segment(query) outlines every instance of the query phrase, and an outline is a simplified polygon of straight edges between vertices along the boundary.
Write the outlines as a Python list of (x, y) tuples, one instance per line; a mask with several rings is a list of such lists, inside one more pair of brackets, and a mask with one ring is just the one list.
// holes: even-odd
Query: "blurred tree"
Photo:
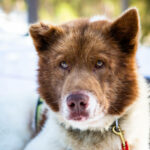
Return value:
[(40, 1), (36, 0), (25, 0), (27, 1), (28, 15), (28, 23), (31, 24), (37, 22), (38, 18), (38, 2)]
[[(144, 11), (145, 10), (143, 15), (141, 19), (142, 19), (142, 41), (146, 40), (145, 39), (146, 36), (147, 38), (148, 34), (150, 37), (150, 0), (145, 0), (145, 7)], [(142, 12), (143, 10), (143, 9), (141, 10)]]
[(144, 42), (148, 44), (149, 46), (150, 44), (149, 45), (150, 41), (150, 0), (144, 0), (140, 1), (136, 0), (129, 0), (131, 1), (131, 5), (129, 6), (136, 6), (138, 8), (140, 16), (141, 22), (141, 30), (142, 28), (141, 40), (142, 44)]
[[(46, 20), (50, 21), (54, 23), (60, 23), (66, 21), (68, 21), (75, 18), (82, 17), (88, 17), (99, 14), (100, 15), (105, 15), (111, 18), (114, 18), (119, 15), (119, 14), (130, 6), (136, 6), (138, 9), (140, 13), (141, 22), (142, 28), (142, 40), (143, 42), (147, 41), (148, 37), (150, 40), (150, 0), (0, 0), (0, 6), (4, 11), (8, 13), (17, 8), (19, 8), (15, 6), (17, 5), (20, 7), (20, 2), (28, 1), (28, 6), (29, 22), (31, 23), (36, 22), (38, 18), (37, 11), (38, 11), (40, 21), (41, 20)], [(39, 5), (39, 10), (38, 8)], [(25, 8), (24, 6), (23, 9)]]
[(5, 12), (8, 13), (12, 11), (13, 7), (17, 0), (0, 0), (0, 5)]
[(130, 0), (121, 0), (122, 11), (125, 11), (129, 6), (129, 4)]

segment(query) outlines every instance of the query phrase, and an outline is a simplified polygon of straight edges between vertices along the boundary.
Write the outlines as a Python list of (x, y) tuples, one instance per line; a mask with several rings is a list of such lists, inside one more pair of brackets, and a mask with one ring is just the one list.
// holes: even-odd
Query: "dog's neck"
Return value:
[[(68, 128), (66, 127), (64, 123), (60, 123), (60, 126), (66, 130), (67, 130), (68, 133), (77, 134), (77, 135), (84, 134), (82, 135), (87, 134), (91, 134), (95, 135), (95, 133), (97, 133), (102, 136), (108, 132), (112, 132), (112, 128), (115, 126), (116, 122), (115, 120), (110, 126), (108, 129), (98, 130), (93, 130), (89, 129), (85, 130), (81, 130), (76, 128), (74, 128), (71, 126)], [(118, 121), (120, 122), (122, 119), (121, 117)]]

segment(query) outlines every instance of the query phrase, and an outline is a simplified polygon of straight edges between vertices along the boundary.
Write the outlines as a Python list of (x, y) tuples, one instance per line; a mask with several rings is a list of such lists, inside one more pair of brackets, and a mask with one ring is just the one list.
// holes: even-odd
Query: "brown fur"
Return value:
[[(123, 16), (113, 22), (105, 21), (89, 22), (89, 19), (81, 19), (58, 26), (52, 26), (41, 24), (31, 26), (30, 31), (32, 37), (39, 56), (39, 73), (38, 77), (39, 81), (39, 92), (41, 96), (54, 111), (58, 111), (61, 106), (60, 99), (61, 95), (70, 92), (78, 90), (86, 90), (92, 92), (98, 99), (100, 104), (104, 106), (104, 111), (109, 114), (120, 114), (124, 112), (125, 108), (134, 102), (138, 94), (137, 86), (136, 73), (135, 53), (137, 48), (139, 27), (138, 16), (136, 10), (132, 9)], [(65, 60), (69, 64), (69, 68), (66, 71), (59, 67), (59, 63)], [(101, 69), (97, 69), (94, 67), (97, 60), (101, 59), (104, 63), (104, 65)]]

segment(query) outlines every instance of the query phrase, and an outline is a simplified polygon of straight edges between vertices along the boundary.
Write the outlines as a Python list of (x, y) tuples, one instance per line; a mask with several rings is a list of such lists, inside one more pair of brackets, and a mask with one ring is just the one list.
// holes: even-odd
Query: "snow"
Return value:
[[(25, 20), (25, 15), (16, 15), (13, 13), (7, 16), (0, 11), (0, 70), (0, 127), (0, 149), (13, 150), (18, 150), (23, 148), (25, 143), (27, 143), (31, 136), (32, 136), (29, 127), (29, 123), (31, 123), (31, 118), (35, 118), (33, 117), (35, 110), (36, 102), (38, 97), (37, 90), (37, 83), (36, 79), (37, 73), (36, 71), (37, 67), (37, 55), (33, 45), (30, 37), (25, 35), (28, 31), (28, 27), (27, 23), (22, 20)], [(31, 113), (31, 109), (33, 110)]]
[(139, 48), (137, 54), (137, 60), (139, 68), (140, 73), (146, 77), (150, 77), (150, 47), (143, 46), (139, 46)]
[(22, 34), (26, 33), (27, 29), (28, 31), (28, 26), (26, 22), (27, 18), (27, 14), (23, 12), (14, 11), (9, 14), (9, 15), (4, 13), (0, 8), (0, 32), (2, 32), (11, 33), (16, 35), (17, 34)]
[(26, 22), (25, 21), (25, 14), (21, 14), (14, 12), (12, 13), (8, 16), (0, 11), (0, 64), (0, 97), (6, 100), (17, 99), (21, 99), (26, 97), (30, 97), (30, 99), (35, 99), (37, 98), (37, 94), (36, 90), (37, 86), (36, 80), (37, 58), (37, 56), (30, 37), (25, 35), (28, 31), (28, 26)]
[(32, 98), (35, 95), (36, 91), (36, 78), (37, 58), (36, 53), (33, 46), (31, 39), (28, 37), (20, 35), (9, 34), (5, 33), (1, 33), (0, 36), (0, 97), (6, 99), (8, 98), (11, 99), (15, 98), (20, 95), (16, 93), (22, 93), (22, 97), (27, 96), (30, 92)]

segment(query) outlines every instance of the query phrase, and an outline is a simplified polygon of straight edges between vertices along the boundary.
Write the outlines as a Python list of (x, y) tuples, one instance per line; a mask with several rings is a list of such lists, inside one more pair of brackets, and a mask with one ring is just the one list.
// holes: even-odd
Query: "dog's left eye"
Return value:
[(69, 65), (65, 62), (67, 61), (64, 61), (60, 62), (60, 67), (63, 69), (68, 69)]
[(104, 63), (100, 60), (98, 60), (95, 65), (95, 68), (100, 69), (98, 68), (102, 68)]

